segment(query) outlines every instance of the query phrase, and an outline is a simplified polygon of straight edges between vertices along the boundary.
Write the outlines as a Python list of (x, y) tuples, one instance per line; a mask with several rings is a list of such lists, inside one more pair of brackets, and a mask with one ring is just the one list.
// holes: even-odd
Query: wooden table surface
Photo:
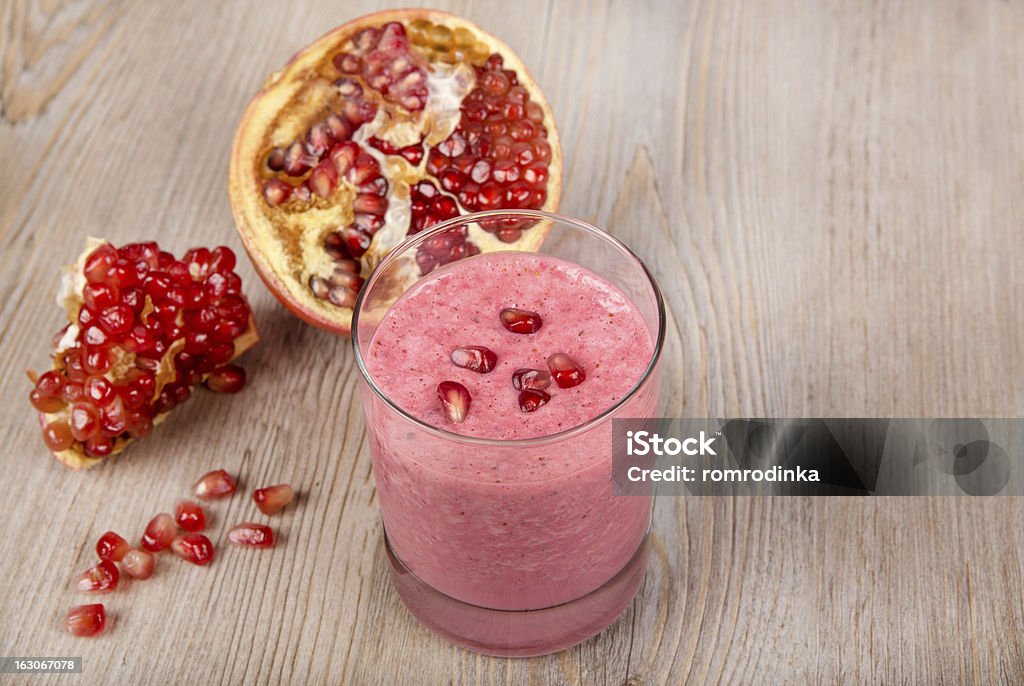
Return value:
[[(29, 405), (23, 369), (46, 365), (46, 345), (62, 318), (52, 301), (59, 266), (74, 259), (88, 233), (121, 242), (154, 237), (178, 253), (195, 244), (225, 243), (240, 251), (225, 192), (229, 142), (243, 106), (266, 75), (326, 29), (377, 7), (374, 2), (146, 2), (10, 0), (2, 4), (0, 162), (0, 374), (4, 512), (0, 550), (0, 655), (84, 656), (83, 683), (620, 684), (703, 683), (1020, 683), (1024, 676), (1024, 509), (1021, 499), (664, 498), (656, 507), (656, 553), (638, 601), (610, 630), (579, 647), (537, 660), (492, 659), (453, 648), (416, 624), (389, 586), (353, 361), (348, 344), (289, 316), (242, 264), (264, 340), (246, 359), (251, 385), (236, 398), (200, 393), (149, 438), (115, 461), (87, 473), (69, 473), (46, 455)], [(721, 2), (437, 2), (502, 35), (531, 67), (556, 112), (566, 155), (563, 211), (607, 227), (646, 259), (663, 286), (671, 313), (665, 414), (683, 416), (1020, 416), (1024, 393), (1024, 4), (1012, 1)], [(287, 480), (303, 494), (279, 521), (283, 542), (271, 553), (227, 550), (207, 569), (159, 560), (157, 576), (106, 598), (113, 624), (100, 639), (72, 639), (59, 630), (64, 610), (85, 600), (70, 589), (72, 576), (92, 563), (92, 543), (107, 528), (134, 535), (154, 512), (171, 507), (198, 474), (216, 466), (241, 474), (246, 487)], [(215, 535), (254, 511), (250, 500), (238, 496), (213, 508)]]

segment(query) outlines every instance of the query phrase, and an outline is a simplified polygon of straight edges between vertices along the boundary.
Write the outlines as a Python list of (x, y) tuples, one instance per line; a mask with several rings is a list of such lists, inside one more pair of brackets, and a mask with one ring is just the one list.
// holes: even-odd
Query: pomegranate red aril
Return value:
[(113, 439), (102, 434), (98, 434), (86, 440), (83, 447), (86, 455), (90, 457), (97, 458), (109, 456), (113, 452), (114, 444)]
[(460, 383), (453, 381), (443, 381), (437, 387), (437, 395), (440, 401), (443, 412), (448, 422), (453, 423), (462, 423), (468, 415), (472, 399), (468, 389)]
[(291, 198), (293, 186), (278, 179), (270, 179), (264, 182), (263, 189), (264, 197), (267, 203), (272, 207), (276, 207), (284, 204)]
[(551, 396), (546, 391), (533, 389), (525, 389), (520, 392), (518, 400), (521, 412), (533, 412), (548, 402)]
[(44, 428), (43, 435), (45, 446), (52, 452), (60, 452), (72, 447), (74, 440), (71, 430), (66, 421), (61, 420), (57, 420), (47, 424)]
[(325, 159), (318, 164), (310, 176), (308, 181), (311, 191), (322, 198), (328, 198), (334, 192), (337, 187), (338, 179), (338, 173), (334, 164), (331, 160)]
[(284, 166), (283, 171), (290, 176), (295, 177), (302, 176), (314, 164), (316, 164), (316, 158), (309, 155), (300, 141), (295, 141), (286, 149), (284, 157)]
[[(109, 371), (112, 365), (108, 348), (104, 347), (100, 348), (85, 348), (85, 355), (83, 359), (83, 371), (87, 374), (97, 375), (98, 374), (104, 374)], [(84, 381), (84, 378), (80, 380)]]
[(500, 313), (500, 319), (503, 325), (508, 331), (519, 334), (531, 334), (536, 332), (542, 327), (543, 323), (542, 319), (538, 313), (532, 311), (515, 308), (505, 308)]
[(320, 122), (313, 125), (309, 130), (306, 137), (306, 149), (309, 154), (317, 158), (321, 158), (328, 150), (334, 141), (334, 136), (330, 129), (325, 122)]
[(542, 187), (546, 184), (548, 176), (547, 168), (540, 164), (531, 164), (523, 170), (523, 179), (526, 183), (535, 188)]
[(559, 352), (551, 355), (547, 358), (547, 365), (554, 380), (560, 388), (571, 388), (577, 386), (586, 379), (586, 375), (582, 367), (572, 358), (568, 354)]
[(77, 591), (100, 594), (110, 593), (116, 589), (119, 579), (119, 572), (117, 566), (110, 560), (101, 560), (98, 564), (78, 576), (75, 581)]
[(108, 334), (112, 336), (120, 336), (125, 334), (131, 328), (134, 318), (134, 314), (131, 308), (127, 305), (121, 304), (104, 309), (99, 315), (98, 320), (99, 326)]
[(267, 166), (271, 171), (278, 172), (283, 171), (285, 166), (285, 159), (286, 151), (282, 148), (278, 147), (273, 149), (268, 155), (267, 160)]
[(246, 547), (259, 548), (272, 548), (274, 545), (274, 536), (273, 531), (269, 526), (248, 522), (243, 522), (229, 529), (228, 536), (228, 540), (233, 544)]
[(375, 195), (386, 198), (389, 185), (383, 176), (378, 176), (363, 184), (358, 187), (359, 194)]
[(356, 158), (351, 169), (347, 172), (347, 179), (353, 184), (357, 186), (368, 182), (381, 174), (379, 164), (376, 159), (369, 154), (361, 151)]
[(102, 407), (108, 405), (116, 396), (115, 390), (109, 381), (105, 377), (99, 376), (91, 376), (86, 381), (83, 388), (85, 397), (97, 407)]
[(424, 157), (424, 151), (422, 146), (418, 145), (414, 145), (412, 146), (407, 146), (399, 150), (398, 154), (413, 166), (418, 166), (422, 161)]
[(118, 289), (114, 285), (103, 282), (98, 282), (94, 283), (90, 282), (85, 285), (82, 292), (82, 300), (86, 307), (93, 311), (100, 311), (106, 308), (118, 304), (120, 295)]
[(497, 362), (497, 355), (489, 349), (483, 346), (466, 346), (453, 349), (450, 355), (451, 362), (459, 367), (464, 368), (480, 373), (488, 373), (493, 370)]
[(208, 538), (200, 533), (185, 533), (174, 538), (170, 546), (173, 553), (180, 558), (192, 564), (199, 566), (205, 566), (212, 562), (214, 555), (214, 547)]
[(96, 544), (96, 553), (101, 560), (109, 560), (115, 562), (120, 562), (125, 555), (131, 548), (125, 539), (113, 531), (106, 531), (98, 540)]
[(235, 484), (234, 480), (226, 470), (221, 469), (208, 472), (198, 479), (193, 486), (193, 493), (201, 499), (210, 499), (222, 497), (231, 494), (235, 489)]
[(357, 213), (365, 213), (380, 216), (385, 214), (387, 207), (387, 201), (383, 198), (375, 194), (368, 194), (362, 193), (357, 195), (353, 203), (353, 210)]
[(58, 397), (64, 384), (64, 379), (56, 372), (51, 370), (42, 374), (36, 379), (35, 384), (36, 389), (42, 397)]
[(151, 577), (154, 569), (154, 556), (148, 551), (136, 548), (132, 548), (125, 553), (120, 565), (124, 571), (135, 579), (144, 580)]
[(105, 279), (110, 268), (114, 264), (118, 257), (117, 251), (108, 243), (97, 248), (86, 258), (83, 271), (84, 276), (88, 282), (100, 282)]
[(64, 400), (59, 397), (44, 397), (35, 387), (29, 394), (30, 401), (34, 408), (45, 413), (54, 413), (62, 409), (65, 405)]
[(100, 429), (103, 436), (110, 438), (115, 438), (126, 431), (127, 421), (122, 400), (116, 396), (107, 406), (99, 408)]
[(517, 370), (513, 373), (512, 382), (514, 387), (518, 390), (544, 390), (551, 384), (551, 376), (549, 371), (529, 368), (522, 368)]
[(341, 233), (349, 254), (355, 258), (362, 257), (369, 248), (372, 241), (372, 235), (369, 231), (354, 225), (344, 228)]
[(105, 610), (103, 604), (89, 604), (71, 607), (64, 620), (64, 628), (72, 635), (85, 637), (97, 635), (104, 630), (106, 622)]
[[(68, 403), (73, 403), (84, 398), (84, 394), (83, 385), (71, 379), (72, 375), (69, 372), (69, 380), (61, 391), (61, 399)], [(83, 373), (73, 375), (83, 380), (89, 378)]]
[(287, 505), (294, 499), (295, 495), (294, 489), (289, 484), (278, 484), (257, 489), (253, 494), (253, 499), (257, 506), (263, 514), (270, 515), (277, 513)]
[(206, 525), (205, 515), (201, 507), (197, 503), (185, 500), (178, 503), (175, 510), (175, 521), (180, 528), (188, 532), (202, 531)]
[(244, 369), (237, 365), (229, 364), (215, 369), (206, 380), (206, 386), (211, 390), (221, 393), (237, 393), (245, 386), (246, 380), (246, 374)]
[(329, 159), (332, 162), (339, 177), (347, 174), (355, 163), (360, 151), (359, 145), (351, 141), (346, 141), (336, 145), (329, 151)]
[(72, 435), (76, 441), (84, 442), (99, 431), (99, 419), (98, 414), (94, 406), (90, 403), (80, 402), (75, 403), (71, 408), (69, 420), (69, 424)]
[(178, 533), (178, 528), (172, 516), (167, 513), (159, 513), (149, 522), (141, 539), (141, 547), (150, 552), (158, 552), (167, 548)]

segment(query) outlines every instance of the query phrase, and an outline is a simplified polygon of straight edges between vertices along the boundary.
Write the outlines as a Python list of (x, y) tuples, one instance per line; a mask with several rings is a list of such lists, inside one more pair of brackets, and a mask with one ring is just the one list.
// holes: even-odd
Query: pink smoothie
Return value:
[[(650, 499), (611, 495), (611, 425), (607, 420), (565, 438), (529, 443), (481, 443), (475, 438), (510, 440), (542, 437), (569, 430), (599, 415), (627, 395), (642, 376), (654, 352), (653, 334), (638, 309), (621, 291), (605, 279), (573, 263), (534, 253), (488, 253), (439, 268), (399, 298), (380, 322), (365, 356), (367, 370), (383, 393), (410, 414), (427, 423), (470, 438), (430, 433), (392, 410), (373, 392), (363, 392), (376, 480), (385, 527), (395, 555), (421, 580), (453, 598), (488, 608), (518, 610), (549, 607), (582, 597), (610, 580), (636, 552), (649, 526)], [(574, 389), (548, 388), (552, 400), (533, 413), (521, 412), (511, 374), (521, 367), (544, 369), (548, 354), (566, 352), (584, 367), (587, 379)], [(435, 393), (438, 382), (456, 380), (469, 390), (473, 400), (466, 421), (448, 424)], [(497, 353), (498, 364), (484, 375), (452, 365), (449, 355), (453, 347), (482, 344)], [(615, 416), (644, 417), (657, 414), (658, 378), (654, 374)], [(535, 334), (515, 334), (504, 329), (498, 313), (507, 306), (539, 312), (545, 323)]]

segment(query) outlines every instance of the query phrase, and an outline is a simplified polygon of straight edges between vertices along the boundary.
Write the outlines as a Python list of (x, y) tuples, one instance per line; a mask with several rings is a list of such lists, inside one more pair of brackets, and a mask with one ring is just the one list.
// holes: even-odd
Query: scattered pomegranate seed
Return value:
[(153, 572), (154, 566), (154, 557), (150, 552), (141, 549), (133, 548), (126, 552), (121, 563), (123, 570), (135, 579), (144, 580), (150, 578)]
[(194, 532), (204, 529), (206, 524), (205, 515), (202, 509), (197, 503), (190, 501), (182, 501), (177, 504), (175, 514), (175, 521), (180, 528), (188, 532)]
[(242, 546), (261, 548), (271, 548), (274, 544), (274, 537), (272, 529), (265, 525), (248, 522), (243, 522), (232, 528), (228, 533), (228, 538), (231, 543)]
[(555, 353), (547, 358), (547, 365), (555, 381), (560, 388), (570, 388), (578, 385), (586, 379), (585, 373), (582, 367), (568, 355), (564, 353)]
[(519, 400), (519, 406), (522, 412), (534, 412), (540, 407), (544, 405), (549, 401), (551, 396), (546, 392), (542, 390), (528, 389), (520, 391)]
[(534, 333), (540, 329), (542, 325), (542, 320), (539, 314), (535, 312), (513, 308), (506, 308), (501, 311), (500, 316), (502, 323), (507, 330), (514, 333), (523, 334), (530, 334)]
[(256, 503), (258, 508), (266, 515), (271, 515), (277, 513), (293, 500), (295, 496), (295, 492), (291, 486), (287, 484), (279, 484), (258, 489), (253, 494), (253, 499)]
[(98, 557), (102, 560), (110, 560), (116, 562), (120, 562), (126, 553), (130, 550), (130, 546), (124, 538), (112, 531), (107, 531), (98, 540), (96, 546), (96, 550)]
[(117, 566), (111, 560), (101, 560), (98, 564), (76, 577), (75, 585), (77, 590), (85, 592), (102, 594), (114, 591), (118, 585), (119, 575)]
[(214, 549), (212, 544), (206, 536), (200, 533), (187, 533), (174, 538), (171, 544), (172, 551), (180, 558), (193, 564), (203, 566), (212, 562), (214, 555)]
[(193, 491), (196, 496), (202, 499), (211, 499), (220, 497), (231, 494), (235, 489), (235, 483), (231, 476), (226, 470), (221, 469), (208, 472), (201, 477), (193, 486)]
[(460, 423), (464, 421), (468, 414), (471, 402), (471, 397), (467, 389), (462, 384), (452, 381), (442, 381), (437, 388), (437, 394), (447, 419), (450, 423)]
[(528, 368), (522, 368), (515, 371), (512, 378), (513, 386), (520, 391), (529, 389), (534, 390), (542, 390), (547, 388), (551, 382), (551, 376), (548, 371)]
[(158, 552), (167, 548), (177, 534), (177, 526), (171, 515), (167, 513), (159, 513), (149, 522), (141, 539), (141, 544), (143, 548), (151, 552)]
[(106, 619), (104, 606), (100, 604), (88, 604), (72, 607), (66, 616), (64, 622), (65, 629), (71, 634), (77, 636), (94, 636), (104, 631)]
[(482, 346), (468, 346), (456, 348), (452, 351), (450, 357), (452, 363), (459, 367), (465, 368), (480, 373), (488, 373), (493, 370), (497, 362), (497, 356), (494, 352), (487, 348)]
[(246, 380), (246, 374), (244, 369), (238, 365), (228, 364), (214, 370), (206, 380), (206, 386), (213, 391), (223, 393), (237, 393), (245, 386)]

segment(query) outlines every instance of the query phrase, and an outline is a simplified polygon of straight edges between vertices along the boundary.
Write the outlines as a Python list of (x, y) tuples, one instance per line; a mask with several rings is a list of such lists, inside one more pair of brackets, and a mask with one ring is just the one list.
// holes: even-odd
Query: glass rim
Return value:
[[(586, 432), (606, 420), (633, 398), (644, 386), (658, 365), (664, 347), (667, 320), (664, 301), (660, 288), (644, 262), (623, 243), (608, 232), (581, 220), (541, 210), (504, 209), (477, 212), (457, 216), (423, 230), (395, 246), (376, 267), (358, 293), (351, 320), (351, 340), (357, 366), (364, 380), (375, 394), (400, 416), (419, 428), (442, 439), (470, 445), (498, 447), (528, 447), (555, 443)], [(400, 406), (379, 387), (366, 367), (359, 345), (359, 320), (365, 299), (382, 273), (408, 251), (421, 244), (433, 236), (460, 225), (477, 223), (482, 219), (511, 217), (552, 221), (569, 225), (610, 244), (639, 268), (654, 296), (658, 320), (653, 352), (641, 376), (625, 395), (605, 410), (588, 420), (562, 431), (529, 438), (499, 439), (464, 435), (433, 425), (414, 416)]]

